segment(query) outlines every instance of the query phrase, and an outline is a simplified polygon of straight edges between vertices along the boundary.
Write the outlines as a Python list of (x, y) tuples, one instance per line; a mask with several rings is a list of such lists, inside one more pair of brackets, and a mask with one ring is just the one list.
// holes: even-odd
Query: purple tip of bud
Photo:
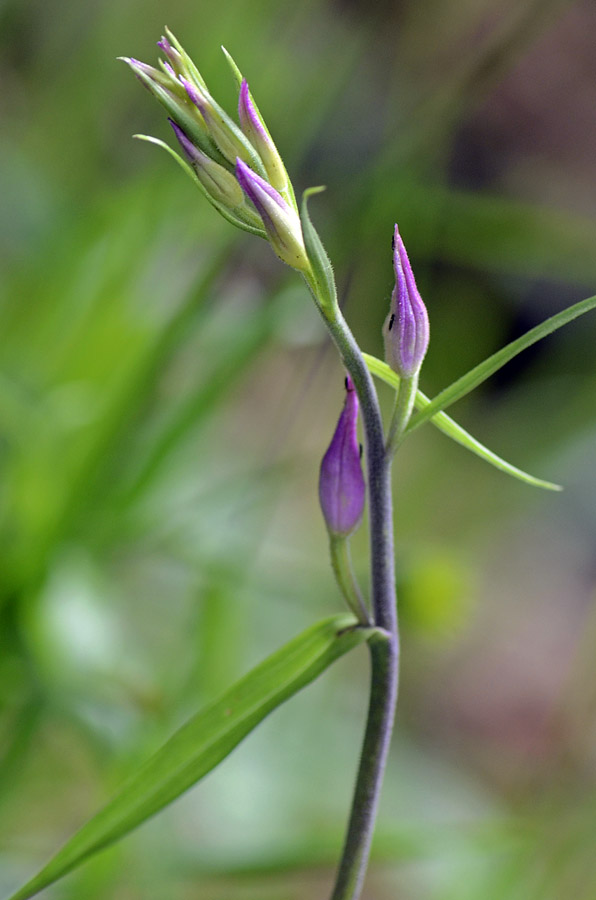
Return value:
[(391, 312), (386, 331), (386, 341), (390, 349), (389, 354), (399, 375), (410, 377), (419, 370), (427, 350), (429, 341), (429, 322), (425, 305), (418, 291), (406, 250), (397, 225), (395, 225), (393, 244), (393, 259), (396, 281), (392, 297)]
[(164, 61), (163, 66), (165, 70), (175, 81), (177, 77), (176, 74), (174, 70), (170, 64)]
[(169, 40), (163, 35), (156, 45), (161, 49), (165, 56), (174, 64), (179, 63), (180, 61), (180, 55), (177, 49), (173, 47)]
[(353, 532), (361, 520), (365, 501), (365, 485), (360, 458), (360, 449), (357, 437), (358, 400), (352, 381), (347, 377), (345, 403), (330, 445), (321, 463), (319, 482), (319, 496), (321, 508), (329, 531), (334, 534), (346, 536)]
[(244, 133), (250, 135), (251, 130), (257, 133), (264, 141), (268, 141), (269, 137), (257, 113), (251, 98), (247, 80), (243, 79), (241, 85), (239, 96), (238, 111), (239, 119), (241, 127)]
[(284, 211), (289, 211), (288, 205), (281, 196), (271, 185), (258, 175), (245, 163), (240, 158), (236, 158), (236, 177), (241, 187), (263, 217), (269, 216), (263, 202), (265, 194), (271, 199)]
[(204, 99), (194, 84), (193, 84), (187, 79), (180, 75), (179, 80), (185, 89), (188, 96), (192, 103), (202, 112), (205, 106)]
[(118, 59), (123, 61), (129, 65), (135, 75), (148, 90), (150, 90), (145, 78), (149, 78), (153, 81), (157, 81), (156, 77), (159, 73), (153, 67), (134, 58), (130, 57), (118, 57)]
[(201, 161), (201, 155), (200, 153), (182, 129), (178, 126), (176, 122), (169, 118), (168, 120), (173, 129), (176, 136), (185, 155), (190, 163), (197, 163)]

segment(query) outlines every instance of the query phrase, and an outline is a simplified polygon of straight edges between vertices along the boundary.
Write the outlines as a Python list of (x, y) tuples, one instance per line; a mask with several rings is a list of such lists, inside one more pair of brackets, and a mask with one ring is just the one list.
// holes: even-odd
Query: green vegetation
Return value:
[[(355, 4), (231, 2), (206, 5), (109, 0), (89, 6), (35, 1), (1, 6), (4, 131), (0, 143), (0, 537), (0, 887), (6, 896), (40, 867), (197, 708), (214, 700), (277, 647), (342, 606), (327, 565), (325, 530), (316, 499), (317, 469), (341, 401), (343, 377), (305, 290), (263, 244), (224, 223), (165, 154), (130, 139), (136, 131), (168, 137), (167, 123), (115, 57), (128, 53), (148, 59), (165, 19), (202, 64), (204, 77), (233, 112), (236, 88), (218, 46), (223, 42), (249, 79), (298, 189), (327, 184), (309, 209), (336, 269), (341, 304), (363, 347), (378, 358), (391, 284), (390, 234), (399, 221), (431, 319), (431, 343), (420, 387), (431, 397), (527, 328), (594, 293), (596, 220), (583, 198), (595, 173), (572, 148), (594, 139), (578, 108), (549, 102), (539, 90), (543, 54), (556, 72), (581, 62), (581, 10), (570, 16), (562, 2), (508, 3), (495, 23), (488, 2), (405, 3), (377, 18)], [(422, 900), (590, 900), (594, 893), (594, 587), (594, 317), (589, 315), (536, 346), (451, 411), (459, 423), (506, 459), (566, 487), (561, 495), (533, 491), (478, 461), (426, 427), (410, 438), (396, 474), (397, 555), (404, 647), (401, 706), (373, 856), (369, 894), (379, 900), (411, 895)], [(54, 898), (294, 900), (327, 895), (339, 849), (359, 745), (366, 684), (364, 655), (357, 650), (267, 719), (216, 772), (165, 812), (52, 888)], [(534, 85), (536, 138), (521, 140), (527, 85)], [(354, 566), (363, 568), (365, 529), (354, 541)]]

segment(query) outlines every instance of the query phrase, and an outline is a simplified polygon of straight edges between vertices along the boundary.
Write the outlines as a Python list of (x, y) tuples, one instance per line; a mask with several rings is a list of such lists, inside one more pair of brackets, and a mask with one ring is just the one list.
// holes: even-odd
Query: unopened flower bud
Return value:
[(226, 159), (233, 164), (238, 156), (246, 162), (254, 162), (254, 152), (241, 131), (220, 109), (208, 93), (200, 89), (189, 80), (181, 76), (180, 81), (186, 92), (188, 97), (199, 111), (210, 135), (215, 144)]
[(400, 377), (410, 378), (418, 373), (427, 350), (429, 341), (429, 324), (426, 308), (417, 288), (406, 250), (396, 224), (395, 226), (393, 248), (393, 259), (396, 281), (391, 300), (390, 310), (383, 328), (386, 361)]
[(251, 97), (247, 81), (243, 79), (241, 84), (239, 96), (238, 112), (241, 129), (259, 155), (264, 165), (268, 180), (277, 191), (284, 192), (288, 186), (288, 177), (283, 163), (275, 145)]
[(279, 257), (290, 266), (301, 271), (310, 271), (310, 265), (304, 245), (300, 220), (297, 213), (270, 184), (260, 177), (240, 159), (236, 159), (236, 176), (239, 184), (247, 196), (251, 200), (260, 216), (272, 246)]
[(172, 44), (168, 38), (163, 35), (157, 45), (162, 51), (169, 61), (176, 77), (185, 71), (184, 63), (180, 53)]
[(211, 159), (193, 144), (182, 130), (171, 118), (170, 123), (186, 157), (202, 183), (213, 197), (219, 202), (232, 207), (241, 206), (244, 200), (244, 195), (237, 181), (229, 171)]
[(219, 206), (224, 207), (247, 224), (254, 228), (262, 227), (259, 217), (247, 202), (244, 193), (233, 174), (212, 159), (195, 146), (182, 129), (170, 118), (170, 123), (182, 149), (187, 159), (210, 198)]
[(319, 482), (319, 496), (321, 508), (329, 531), (332, 535), (347, 536), (355, 530), (361, 521), (365, 499), (365, 486), (360, 457), (360, 448), (357, 437), (357, 423), (359, 404), (354, 386), (350, 379), (346, 377), (346, 396), (345, 403), (330, 445), (321, 463)]

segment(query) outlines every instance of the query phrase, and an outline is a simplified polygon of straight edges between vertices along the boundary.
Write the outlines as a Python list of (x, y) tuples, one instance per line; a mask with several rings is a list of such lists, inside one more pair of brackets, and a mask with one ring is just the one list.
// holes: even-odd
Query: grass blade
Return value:
[[(535, 477), (512, 465), (487, 448), (453, 420), (445, 412), (437, 412), (430, 418), (430, 422), (442, 432), (467, 449), (499, 470), (520, 480), (529, 485), (555, 491), (562, 490), (561, 486)], [(373, 356), (363, 353), (364, 359), (371, 373), (392, 387), (397, 388), (399, 384), (399, 377), (387, 364)], [(418, 390), (415, 402), (416, 408), (422, 412), (418, 415), (425, 414), (432, 402), (422, 391)], [(428, 422), (428, 417), (423, 420)]]
[(492, 355), (440, 392), (413, 418), (408, 426), (407, 431), (412, 431), (469, 393), (521, 352), (548, 335), (580, 316), (596, 308), (596, 296), (592, 296), (547, 319)]
[(129, 780), (115, 798), (81, 828), (31, 880), (11, 896), (10, 900), (26, 900), (74, 869), (93, 854), (124, 836), (175, 799), (214, 768), (275, 708), (317, 677), (337, 658), (370, 638), (374, 630), (354, 627), (357, 621), (350, 615), (339, 615), (322, 621), (308, 629), (269, 657), (238, 682), (219, 699), (195, 715), (166, 742)]

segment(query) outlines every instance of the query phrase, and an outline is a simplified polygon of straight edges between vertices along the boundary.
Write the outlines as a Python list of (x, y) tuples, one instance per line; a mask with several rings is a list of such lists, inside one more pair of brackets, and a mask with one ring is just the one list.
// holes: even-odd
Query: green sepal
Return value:
[[(430, 420), (431, 424), (458, 443), (501, 471), (529, 485), (553, 491), (562, 491), (562, 486), (535, 477), (529, 474), (507, 462), (478, 441), (444, 412), (434, 413)], [(400, 378), (386, 363), (371, 355), (363, 353), (364, 360), (371, 373), (395, 389), (399, 386)], [(417, 390), (415, 402), (416, 408), (425, 412), (432, 401), (421, 391)]]
[(178, 51), (181, 57), (187, 72), (199, 87), (208, 93), (207, 85), (193, 61), (183, 48), (180, 43), (170, 30), (166, 26), (165, 30), (165, 34), (169, 41)]
[(338, 311), (337, 294), (332, 265), (316, 230), (312, 224), (308, 211), (307, 201), (310, 196), (320, 193), (326, 189), (321, 186), (307, 189), (303, 194), (301, 208), (301, 221), (305, 247), (311, 267), (314, 282), (310, 285), (316, 300), (326, 318), (331, 321), (335, 319)]
[[(279, 180), (272, 177), (269, 171), (265, 177), (287, 202), (291, 204), (298, 213), (298, 209), (294, 189), (277, 148), (265, 121), (251, 93), (250, 98), (255, 112), (265, 132), (269, 138), (275, 159), (275, 166), (278, 173), (282, 176)], [(231, 55), (222, 44), (221, 49), (240, 90), (244, 77)], [(267, 171), (267, 158), (263, 155), (262, 162)]]
[(141, 71), (134, 71), (138, 78), (146, 85), (166, 110), (168, 114), (183, 130), (189, 139), (208, 156), (229, 169), (231, 165), (221, 153), (206, 131), (205, 127), (200, 124), (184, 100), (178, 100), (170, 92)]
[(238, 682), (219, 699), (202, 710), (181, 727), (149, 760), (139, 767), (117, 795), (94, 817), (85, 824), (31, 880), (11, 896), (10, 900), (26, 900), (80, 865), (84, 860), (123, 837), (178, 797), (219, 764), (270, 712), (316, 678), (339, 657), (363, 642), (383, 636), (378, 629), (358, 627), (353, 615), (340, 615), (326, 619), (311, 627), (269, 657)]
[(224, 55), (239, 88), (242, 86), (243, 76), (240, 70), (231, 55), (222, 44), (221, 49)]
[(211, 205), (229, 222), (239, 228), (257, 236), (267, 239), (267, 235), (264, 229), (257, 226), (252, 225), (233, 213), (226, 207), (216, 201), (209, 193), (199, 179), (191, 166), (174, 150), (165, 142), (153, 136), (138, 134), (134, 134), (133, 138), (149, 142), (160, 147), (168, 152), (169, 154), (198, 187)]
[[(267, 174), (261, 158), (253, 146), (243, 133), (239, 127), (228, 115), (225, 111), (209, 93), (208, 96), (208, 102), (223, 128), (229, 132), (238, 143), (244, 152), (244, 155), (237, 151), (236, 155), (241, 157), (243, 161), (250, 165), (256, 173), (267, 181)], [(235, 164), (235, 159), (230, 163)]]

